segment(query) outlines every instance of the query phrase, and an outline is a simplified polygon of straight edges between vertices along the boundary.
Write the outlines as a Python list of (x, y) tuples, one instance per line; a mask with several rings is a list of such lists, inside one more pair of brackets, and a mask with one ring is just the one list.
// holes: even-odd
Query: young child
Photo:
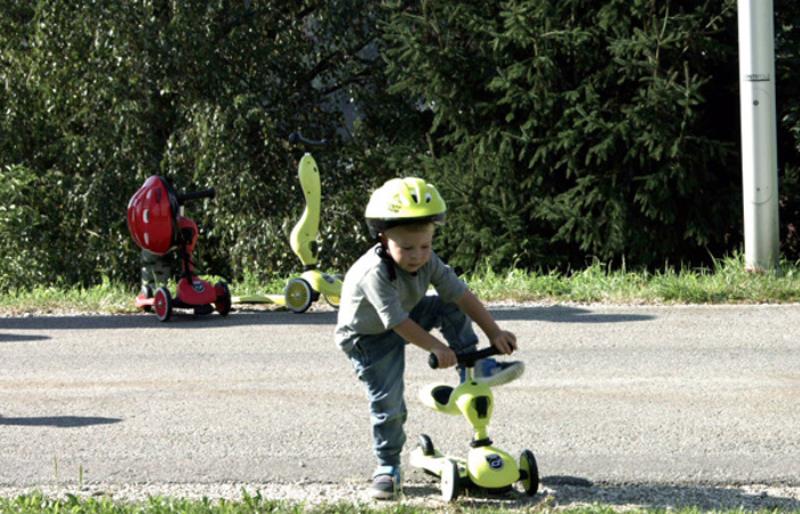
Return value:
[[(475, 350), (478, 338), (472, 328), (472, 321), (478, 324), (493, 345), (504, 354), (511, 354), (517, 347), (515, 334), (500, 329), (481, 302), (456, 275), (431, 249), (436, 225), (444, 221), (447, 206), (434, 186), (418, 178), (391, 179), (371, 195), (365, 214), (370, 233), (379, 241), (348, 270), (343, 283), (335, 337), (337, 343), (348, 356), (358, 377), (366, 387), (370, 405), (374, 450), (379, 465), (373, 475), (371, 494), (376, 499), (394, 499), (401, 489), (401, 452), (406, 439), (403, 427), (407, 414), (404, 397), (405, 344), (409, 342), (425, 351), (436, 354), (441, 368), (456, 365), (456, 354)], [(475, 366), (475, 380), (494, 385), (504, 384), (520, 376), (524, 369), (522, 362), (499, 363), (493, 359), (482, 359)], [(447, 345), (428, 332), (434, 328), (440, 329)], [(438, 294), (426, 295), (431, 283)]]

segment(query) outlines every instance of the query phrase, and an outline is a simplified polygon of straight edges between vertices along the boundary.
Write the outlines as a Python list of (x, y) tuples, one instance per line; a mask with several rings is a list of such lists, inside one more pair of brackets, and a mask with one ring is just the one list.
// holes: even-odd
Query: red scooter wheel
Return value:
[(170, 319), (172, 311), (172, 299), (169, 292), (166, 288), (162, 287), (156, 290), (154, 298), (154, 310), (156, 315), (160, 321), (165, 322)]
[(220, 281), (215, 284), (216, 299), (215, 304), (216, 309), (221, 316), (227, 316), (230, 312), (232, 303), (231, 296), (228, 286), (225, 282)]

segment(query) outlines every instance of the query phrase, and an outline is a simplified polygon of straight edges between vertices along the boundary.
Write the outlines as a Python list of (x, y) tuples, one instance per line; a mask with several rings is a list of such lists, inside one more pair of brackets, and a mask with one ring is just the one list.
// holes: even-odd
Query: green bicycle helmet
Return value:
[(365, 217), (372, 237), (376, 237), (390, 228), (402, 225), (427, 222), (440, 223), (444, 221), (447, 208), (443, 199), (435, 187), (431, 184), (422, 179), (413, 177), (391, 179), (372, 193), (365, 211)]

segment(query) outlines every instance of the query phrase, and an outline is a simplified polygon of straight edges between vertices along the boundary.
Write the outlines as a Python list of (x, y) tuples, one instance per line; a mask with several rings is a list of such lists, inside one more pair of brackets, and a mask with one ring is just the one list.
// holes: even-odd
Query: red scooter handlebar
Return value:
[(176, 196), (179, 204), (183, 204), (189, 201), (204, 198), (209, 198), (213, 199), (215, 196), (215, 188), (211, 188), (206, 190), (193, 192), (187, 192), (177, 193)]

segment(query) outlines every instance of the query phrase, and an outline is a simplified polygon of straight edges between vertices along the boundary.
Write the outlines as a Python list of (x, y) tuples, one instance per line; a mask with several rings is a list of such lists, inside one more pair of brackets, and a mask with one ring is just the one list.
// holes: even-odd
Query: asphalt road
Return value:
[[(320, 311), (303, 314), (252, 311), (200, 318), (177, 316), (164, 325), (152, 315), (0, 317), (0, 486), (27, 486), (79, 481), (127, 484), (251, 482), (363, 482), (373, 468), (366, 398), (345, 357), (331, 341), (336, 313)], [(496, 407), (490, 431), (496, 444), (515, 454), (527, 447), (536, 454), (542, 476), (551, 483), (688, 484), (800, 484), (800, 305), (651, 307), (629, 306), (496, 306), (492, 311), (503, 327), (517, 333), (521, 348), (515, 356), (528, 366), (524, 377), (495, 391)], [(416, 392), (425, 382), (455, 381), (454, 371), (428, 369), (424, 352), (410, 347), (407, 353), (408, 450), (423, 430), (447, 453), (464, 454), (471, 434), (465, 420), (430, 412), (416, 400)]]

